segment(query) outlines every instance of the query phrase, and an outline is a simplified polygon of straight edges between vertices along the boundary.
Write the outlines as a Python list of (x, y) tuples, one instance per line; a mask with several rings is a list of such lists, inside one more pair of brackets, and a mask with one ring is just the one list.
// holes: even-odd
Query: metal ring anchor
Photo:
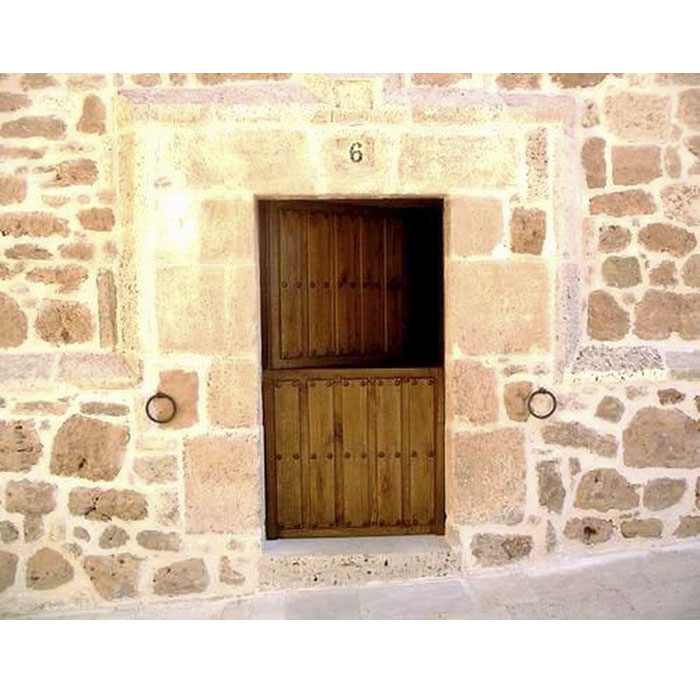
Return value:
[[(553, 415), (557, 407), (557, 401), (555, 395), (550, 391), (541, 387), (530, 394), (527, 403), (527, 407), (530, 414), (535, 418), (543, 420)], [(549, 397), (551, 401), (551, 409), (545, 413), (539, 414), (534, 411), (532, 405), (533, 399), (538, 395), (544, 395)]]
[[(168, 423), (173, 420), (177, 412), (177, 405), (174, 399), (169, 395), (162, 392), (157, 392), (150, 397), (146, 403), (145, 410), (147, 417), (152, 421), (159, 424), (163, 424)], [(165, 400), (171, 404), (171, 413), (164, 418), (158, 418), (152, 409), (152, 404), (160, 400)]]

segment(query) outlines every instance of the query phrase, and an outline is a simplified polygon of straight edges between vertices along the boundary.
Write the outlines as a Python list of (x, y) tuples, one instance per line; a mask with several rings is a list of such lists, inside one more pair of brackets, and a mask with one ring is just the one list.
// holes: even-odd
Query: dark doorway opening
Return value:
[(436, 533), (444, 532), (443, 435), (444, 431), (443, 336), (442, 201), (433, 200), (318, 201), (287, 200), (259, 202), (262, 297), (264, 423), (266, 444), (267, 537), (343, 536)]

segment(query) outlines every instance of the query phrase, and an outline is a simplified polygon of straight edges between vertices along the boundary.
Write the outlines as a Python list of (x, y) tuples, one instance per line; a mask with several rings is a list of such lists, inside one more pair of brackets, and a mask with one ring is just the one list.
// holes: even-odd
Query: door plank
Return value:
[(388, 216), (385, 221), (385, 241), (386, 269), (384, 285), (385, 289), (386, 306), (385, 339), (388, 355), (393, 356), (400, 355), (405, 339), (405, 232), (402, 220), (396, 216)]
[(279, 284), (280, 314), (280, 354), (283, 359), (298, 358), (305, 354), (304, 329), (306, 315), (303, 302), (304, 296), (304, 240), (306, 217), (304, 213), (296, 210), (282, 209), (279, 213)]
[(335, 522), (335, 464), (334, 441), (334, 397), (332, 381), (312, 378), (307, 382), (308, 396), (308, 453), (309, 475), (309, 523), (312, 528), (333, 526)]
[(360, 238), (361, 218), (356, 214), (343, 214), (336, 215), (336, 291), (337, 297), (336, 308), (337, 346), (339, 355), (356, 355), (361, 351), (360, 304)]
[(341, 388), (342, 406), (342, 452), (344, 489), (344, 523), (346, 527), (370, 525), (369, 484), (369, 464), (368, 423), (367, 419), (368, 407), (367, 381), (363, 379), (343, 379)]
[(334, 291), (332, 287), (334, 281), (332, 216), (324, 212), (310, 212), (308, 221), (307, 254), (308, 284), (308, 352), (310, 358), (336, 354), (335, 330)]
[(408, 431), (409, 445), (410, 499), (411, 524), (434, 524), (435, 472), (435, 423), (434, 380), (427, 378), (412, 378), (407, 384), (409, 399)]
[(386, 352), (384, 329), (384, 273), (384, 241), (383, 220), (379, 216), (370, 214), (365, 217), (362, 232), (362, 291), (363, 295), (361, 308), (362, 314), (361, 324), (362, 328), (362, 353), (372, 355), (377, 355)]
[(378, 522), (380, 526), (401, 524), (402, 516), (402, 471), (401, 467), (402, 429), (401, 379), (388, 378), (375, 380), (376, 406), (376, 437)]
[(300, 382), (297, 380), (281, 381), (274, 382), (275, 454), (277, 473), (276, 485), (277, 491), (277, 518), (280, 529), (299, 528), (302, 524), (301, 443), (300, 416)]

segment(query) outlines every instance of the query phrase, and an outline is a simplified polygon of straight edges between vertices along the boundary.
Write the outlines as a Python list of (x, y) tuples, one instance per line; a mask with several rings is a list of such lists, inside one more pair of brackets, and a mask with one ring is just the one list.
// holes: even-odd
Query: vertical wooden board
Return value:
[(360, 317), (360, 232), (362, 221), (358, 215), (342, 213), (336, 216), (336, 253), (335, 257), (336, 273), (336, 291), (337, 295), (336, 310), (337, 345), (339, 355), (348, 355), (360, 353)]
[(427, 378), (410, 379), (407, 385), (409, 396), (408, 421), (405, 427), (408, 431), (410, 486), (410, 516), (412, 524), (434, 524), (435, 516), (435, 465), (436, 461), (435, 436), (435, 381)]
[(343, 379), (341, 388), (342, 404), (342, 444), (344, 515), (345, 525), (351, 527), (370, 525), (369, 483), (369, 459), (368, 420), (368, 388), (366, 380), (354, 379)]
[(362, 353), (376, 355), (385, 351), (384, 319), (384, 230), (382, 217), (370, 213), (365, 219), (362, 231), (362, 324)]
[(334, 295), (332, 287), (334, 279), (332, 221), (330, 213), (309, 211), (307, 242), (308, 296), (308, 352), (310, 357), (332, 355), (336, 354), (335, 338)]
[(301, 444), (300, 407), (300, 389), (298, 380), (275, 381), (274, 389), (275, 443), (275, 456), (277, 471), (277, 513), (278, 523), (281, 529), (298, 528), (302, 523)]
[(304, 329), (304, 258), (306, 213), (292, 209), (280, 209), (279, 214), (279, 271), (280, 329), (280, 352), (282, 359), (298, 358), (305, 354)]
[(378, 525), (383, 526), (400, 525), (402, 518), (402, 461), (401, 457), (402, 437), (401, 382), (389, 377), (378, 380), (375, 384), (376, 406), (377, 501)]
[(405, 334), (405, 233), (402, 220), (396, 216), (387, 216), (385, 223), (385, 251), (386, 267), (385, 277), (386, 299), (386, 320), (385, 329), (388, 351), (389, 355), (397, 355), (401, 353), (404, 344)]
[(333, 382), (322, 378), (312, 379), (307, 382), (308, 396), (308, 453), (309, 475), (309, 522), (312, 527), (332, 526), (335, 522), (335, 461), (334, 438), (334, 405)]

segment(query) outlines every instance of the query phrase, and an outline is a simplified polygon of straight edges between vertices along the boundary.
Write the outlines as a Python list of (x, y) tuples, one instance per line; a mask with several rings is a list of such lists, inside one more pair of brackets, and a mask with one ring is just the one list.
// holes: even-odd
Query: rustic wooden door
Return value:
[(443, 403), (440, 215), (435, 206), (418, 207), (316, 202), (268, 202), (261, 205), (261, 265), (263, 288), (264, 421), (266, 441), (267, 536), (284, 537), (440, 533), (444, 531), (443, 444), (444, 409)]

